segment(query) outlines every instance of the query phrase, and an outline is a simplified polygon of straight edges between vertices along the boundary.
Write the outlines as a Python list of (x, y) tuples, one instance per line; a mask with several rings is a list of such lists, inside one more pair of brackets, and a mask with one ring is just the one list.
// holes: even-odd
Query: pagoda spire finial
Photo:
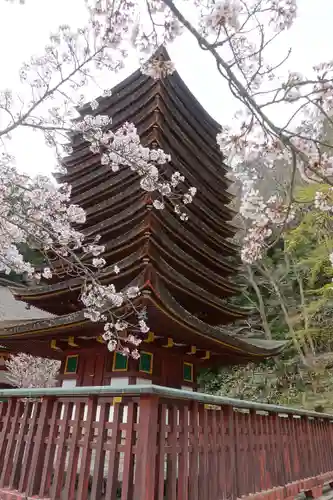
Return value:
[(151, 58), (152, 59), (157, 59), (162, 61), (166, 61), (171, 60), (171, 59), (165, 45), (163, 44), (161, 44), (152, 55)]
[(151, 56), (143, 65), (141, 69), (143, 74), (157, 80), (167, 77), (168, 75), (172, 75), (175, 71), (175, 67), (164, 45), (160, 45), (157, 49)]

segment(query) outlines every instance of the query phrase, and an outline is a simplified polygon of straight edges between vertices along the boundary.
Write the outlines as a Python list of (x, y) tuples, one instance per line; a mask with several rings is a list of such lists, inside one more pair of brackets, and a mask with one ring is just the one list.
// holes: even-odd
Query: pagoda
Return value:
[[(109, 166), (101, 164), (100, 157), (89, 150), (89, 144), (77, 135), (72, 140), (73, 153), (63, 161), (67, 172), (58, 176), (59, 181), (72, 184), (72, 202), (85, 208), (87, 219), (82, 229), (87, 236), (101, 235), (100, 243), (107, 247), (103, 257), (108, 261), (101, 278), (103, 284), (114, 283), (118, 291), (137, 285), (142, 292), (134, 301), (135, 307), (146, 307), (150, 331), (140, 347), (140, 358), (136, 360), (108, 351), (102, 336), (103, 324), (92, 322), (84, 316), (83, 304), (79, 300), (81, 279), (68, 276), (65, 270), (48, 284), (12, 289), (15, 298), (55, 316), (50, 318), (1, 326), (0, 343), (10, 349), (62, 360), (61, 381), (63, 386), (152, 383), (177, 388), (196, 389), (197, 372), (201, 366), (229, 365), (261, 360), (278, 354), (284, 346), (281, 342), (250, 339), (228, 333), (227, 325), (245, 317), (244, 312), (229, 304), (231, 297), (240, 291), (233, 283), (239, 265), (237, 247), (231, 240), (237, 229), (231, 222), (235, 214), (229, 206), (232, 198), (229, 192), (228, 171), (216, 142), (220, 127), (207, 113), (186, 86), (177, 72), (156, 81), (138, 70), (112, 89), (112, 96), (99, 98), (97, 112), (86, 106), (80, 110), (81, 114), (102, 114), (112, 116), (112, 130), (116, 130), (125, 122), (135, 123), (143, 146), (160, 148), (171, 155), (171, 164), (166, 166), (166, 175), (178, 170), (185, 178), (185, 183), (197, 187), (197, 194), (188, 208), (189, 220), (183, 223), (169, 205), (163, 210), (155, 210), (149, 193), (140, 188), (138, 175), (126, 167), (113, 173)], [(155, 56), (169, 61), (167, 51), (162, 47)], [(114, 265), (119, 265), (119, 274), (114, 273)]]

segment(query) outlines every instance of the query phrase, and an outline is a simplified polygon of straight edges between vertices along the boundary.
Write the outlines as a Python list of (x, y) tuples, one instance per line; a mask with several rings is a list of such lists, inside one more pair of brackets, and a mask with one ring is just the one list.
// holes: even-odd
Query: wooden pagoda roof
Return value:
[[(172, 339), (172, 345), (190, 350), (194, 345), (197, 351), (197, 356), (204, 360), (207, 352), (210, 354), (209, 361), (219, 363), (229, 361), (231, 365), (250, 360), (255, 361), (278, 354), (284, 346), (285, 342), (250, 339), (228, 334), (223, 325), (211, 326), (189, 313), (176, 302), (163, 284), (159, 283), (155, 290), (151, 283), (134, 303), (138, 307), (143, 306), (147, 307), (150, 327), (157, 344), (163, 346)], [(93, 342), (102, 342), (100, 335), (103, 326), (96, 323), (91, 323), (84, 315), (84, 310), (62, 316), (46, 319), (0, 323), (0, 344), (14, 351), (25, 351), (38, 355), (62, 357), (62, 351), (70, 346), (85, 347), (89, 339)], [(160, 321), (163, 314), (163, 325)], [(124, 310), (118, 312), (123, 314)]]
[[(228, 205), (233, 200), (228, 190), (230, 182), (227, 176), (228, 168), (224, 162), (215, 139), (220, 127), (207, 113), (186, 86), (177, 72), (157, 81), (137, 71), (113, 88), (111, 97), (98, 98), (99, 106), (95, 112), (86, 105), (80, 110), (81, 114), (106, 114), (112, 116), (112, 130), (116, 130), (125, 122), (135, 123), (143, 146), (158, 147), (171, 154), (172, 161), (162, 172), (168, 177), (176, 170), (185, 176), (186, 187), (195, 186), (198, 190), (192, 204), (188, 205), (189, 220), (185, 223), (179, 220), (169, 203), (163, 211), (154, 210), (150, 195), (141, 190), (137, 174), (125, 168), (114, 174), (108, 166), (101, 165), (100, 158), (89, 150), (89, 146), (78, 134), (72, 137), (73, 153), (63, 161), (67, 173), (57, 175), (58, 180), (72, 184), (72, 202), (81, 205), (87, 213), (87, 220), (82, 229), (88, 238), (99, 234), (106, 249), (104, 256), (108, 264), (99, 278), (103, 284), (114, 283), (118, 291), (135, 284), (143, 291), (137, 303), (148, 307), (148, 324), (157, 335), (164, 337), (166, 329), (179, 341), (190, 345), (194, 340), (200, 349), (211, 348), (216, 354), (234, 356), (239, 363), (240, 357), (252, 358), (271, 356), (282, 350), (281, 343), (250, 340), (226, 334), (223, 325), (245, 316), (245, 312), (229, 306), (227, 298), (240, 291), (232, 280), (239, 266), (238, 249), (231, 241), (237, 229), (231, 222), (235, 214)], [(81, 281), (77, 278), (69, 277), (59, 261), (58, 276), (50, 284), (23, 288), (12, 288), (16, 298), (59, 316), (51, 319), (5, 327), (0, 332), (0, 342), (9, 345), (31, 337), (43, 343), (52, 338), (64, 339), (68, 330), (71, 336), (79, 337), (83, 330), (93, 337), (102, 329), (86, 320), (79, 300)], [(162, 47), (154, 56), (170, 60), (166, 50)], [(121, 268), (117, 276), (113, 271), (115, 263)]]

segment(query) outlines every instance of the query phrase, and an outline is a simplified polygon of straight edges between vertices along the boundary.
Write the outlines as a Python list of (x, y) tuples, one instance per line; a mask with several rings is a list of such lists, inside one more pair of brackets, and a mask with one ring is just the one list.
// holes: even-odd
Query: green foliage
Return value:
[[(237, 299), (239, 305), (253, 308), (249, 321), (252, 329), (262, 329), (263, 337), (288, 341), (287, 348), (280, 360), (267, 361), (259, 365), (250, 365), (201, 374), (200, 382), (205, 391), (243, 399), (248, 399), (278, 404), (286, 404), (333, 411), (333, 268), (329, 257), (333, 250), (333, 218), (332, 213), (316, 210), (314, 206), (314, 199), (317, 192), (327, 193), (330, 186), (312, 184), (298, 189), (295, 196), (299, 203), (296, 218), (273, 247), (269, 249), (261, 262), (244, 268), (242, 278), (244, 289), (243, 295)], [(262, 311), (259, 298), (264, 306)], [(278, 237), (274, 234), (273, 241)]]
[(206, 371), (200, 375), (200, 384), (205, 392), (243, 400), (256, 401), (264, 403), (284, 405), (330, 412), (333, 408), (333, 394), (332, 390), (333, 376), (332, 370), (321, 367), (314, 368), (301, 366), (292, 356), (289, 360), (281, 360), (276, 364), (269, 362), (258, 365), (250, 364), (244, 367), (224, 368), (217, 373)]

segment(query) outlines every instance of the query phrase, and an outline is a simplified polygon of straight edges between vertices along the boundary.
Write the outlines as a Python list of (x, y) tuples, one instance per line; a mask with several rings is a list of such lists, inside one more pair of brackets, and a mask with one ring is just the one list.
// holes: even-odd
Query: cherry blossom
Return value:
[(321, 211), (328, 212), (333, 212), (333, 188), (329, 188), (328, 192), (318, 191), (315, 194), (314, 204), (315, 208)]
[(208, 28), (214, 31), (219, 31), (222, 27), (231, 28), (235, 30), (239, 29), (240, 23), (240, 14), (242, 10), (241, 3), (236, 0), (222, 0), (213, 4), (211, 12), (205, 17), (205, 21)]
[(172, 74), (175, 70), (175, 66), (171, 61), (167, 61), (155, 59), (152, 59), (142, 66), (142, 73), (149, 76), (155, 80), (158, 80)]
[[(84, 211), (79, 207), (70, 204), (70, 186), (55, 187), (48, 178), (39, 176), (33, 179), (19, 173), (11, 163), (12, 159), (3, 154), (0, 163), (1, 182), (0, 197), (1, 206), (0, 213), (0, 270), (7, 273), (14, 271), (18, 273), (27, 273), (29, 277), (33, 275), (33, 269), (30, 263), (25, 262), (19, 252), (18, 245), (26, 243), (35, 248), (47, 251), (56, 248), (61, 253), (68, 253), (69, 248), (75, 249), (80, 247), (84, 236), (73, 227), (73, 223), (82, 223), (85, 219)], [(48, 278), (53, 277), (50, 268), (44, 268), (43, 277)]]
[(129, 335), (126, 340), (126, 342), (132, 343), (133, 344), (137, 346), (138, 346), (142, 343), (142, 339), (139, 338), (134, 336), (135, 335)]
[(265, 201), (259, 190), (254, 187), (255, 181), (248, 179), (243, 185), (243, 194), (240, 209), (240, 213), (246, 222), (250, 223), (246, 234), (243, 239), (243, 244), (241, 252), (242, 261), (247, 264), (251, 264), (262, 258), (266, 247), (267, 241), (272, 234), (274, 229), (277, 229), (286, 225), (294, 219), (295, 215), (295, 211), (294, 207), (290, 205), (286, 205), (283, 199), (277, 195), (272, 195)]
[(149, 332), (149, 328), (145, 321), (146, 320), (141, 319), (139, 322), (140, 332), (144, 334), (148, 333)]
[(97, 268), (101, 268), (105, 266), (106, 264), (106, 262), (104, 258), (94, 258), (92, 262), (93, 266)]
[[(171, 161), (171, 156), (160, 149), (151, 149), (140, 144), (140, 139), (135, 126), (127, 122), (115, 132), (113, 132), (107, 128), (112, 123), (112, 119), (107, 116), (98, 115), (95, 117), (90, 115), (86, 115), (83, 120), (76, 124), (76, 128), (90, 144), (90, 149), (93, 153), (101, 155), (101, 163), (104, 165), (109, 165), (112, 171), (116, 172), (121, 168), (128, 167), (140, 176), (140, 185), (143, 190), (149, 192), (155, 192), (162, 198), (159, 200), (154, 200), (153, 205), (156, 209), (163, 209), (165, 205), (163, 199), (178, 200), (177, 206), (179, 206), (179, 202), (185, 205), (192, 202), (196, 192), (196, 187), (190, 187), (187, 193), (181, 194), (177, 189), (185, 179), (178, 172), (174, 172), (171, 177), (170, 181), (161, 177), (159, 167)], [(183, 209), (176, 212), (180, 217), (182, 221), (186, 219), (186, 213)]]
[(137, 349), (133, 349), (131, 353), (131, 355), (133, 358), (134, 359), (138, 359), (140, 358), (140, 354), (138, 350)]
[(22, 353), (15, 355), (10, 355), (9, 359), (5, 363), (7, 370), (7, 378), (12, 385), (19, 388), (37, 388), (54, 387), (57, 383), (57, 376), (59, 372), (61, 363), (60, 361), (37, 357)]

